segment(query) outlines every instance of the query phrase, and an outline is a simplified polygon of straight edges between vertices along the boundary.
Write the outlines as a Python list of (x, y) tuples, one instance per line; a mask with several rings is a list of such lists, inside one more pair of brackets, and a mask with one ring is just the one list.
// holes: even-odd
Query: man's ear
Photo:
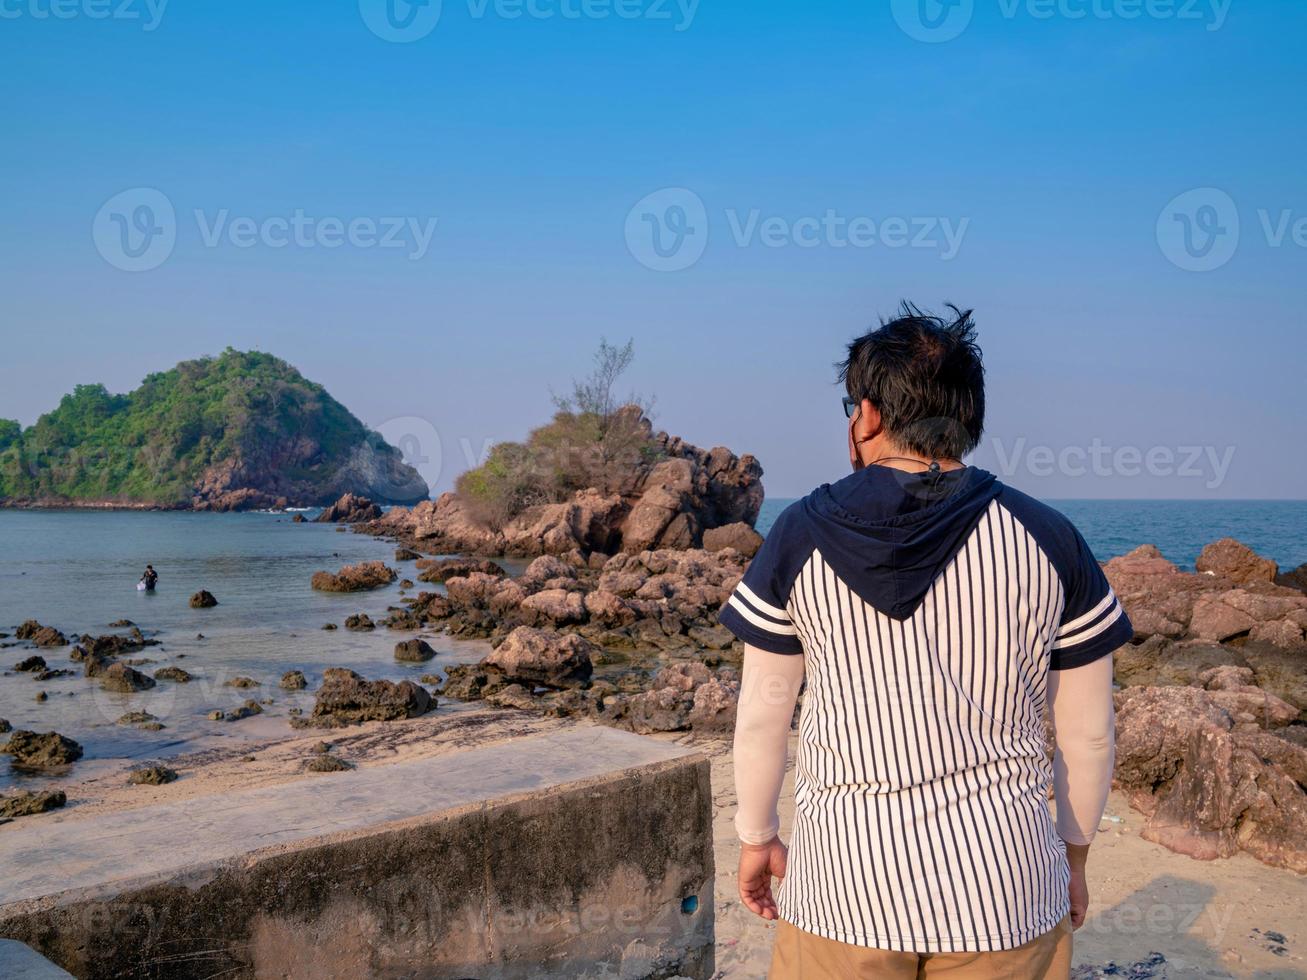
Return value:
[(869, 440), (879, 434), (882, 428), (881, 414), (871, 401), (865, 398), (861, 400), (858, 412), (854, 422), (854, 433), (856, 441), (860, 443)]

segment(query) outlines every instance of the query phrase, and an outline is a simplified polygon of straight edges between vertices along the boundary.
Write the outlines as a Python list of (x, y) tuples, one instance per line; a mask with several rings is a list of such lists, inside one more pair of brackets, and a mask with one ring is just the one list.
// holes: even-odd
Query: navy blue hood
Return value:
[(940, 572), (956, 555), (1002, 487), (994, 475), (972, 466), (938, 474), (910, 473), (874, 464), (837, 482), (820, 487), (802, 501), (809, 531), (823, 559), (856, 594), (882, 613), (899, 620), (911, 616)]

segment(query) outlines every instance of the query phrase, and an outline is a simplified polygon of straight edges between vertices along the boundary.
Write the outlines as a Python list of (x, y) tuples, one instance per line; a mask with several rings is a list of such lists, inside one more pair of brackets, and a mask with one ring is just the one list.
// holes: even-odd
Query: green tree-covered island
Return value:
[(116, 506), (217, 510), (324, 505), (350, 491), (386, 503), (410, 503), (428, 497), (427, 484), (380, 435), (363, 424), (320, 385), (303, 377), (292, 365), (270, 354), (227, 349), (221, 355), (182, 362), (172, 369), (147, 376), (139, 387), (128, 394), (112, 394), (101, 384), (79, 385), (52, 411), (25, 430), (13, 420), (0, 420), (0, 506)]

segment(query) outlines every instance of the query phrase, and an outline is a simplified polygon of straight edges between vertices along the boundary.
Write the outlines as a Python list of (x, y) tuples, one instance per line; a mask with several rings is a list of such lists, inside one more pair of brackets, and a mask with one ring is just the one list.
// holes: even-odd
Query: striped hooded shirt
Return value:
[(766, 651), (804, 656), (807, 691), (800, 716), (795, 778), (795, 817), (788, 864), (777, 898), (781, 918), (819, 936), (861, 946), (923, 953), (1012, 949), (1051, 930), (1068, 912), (1068, 863), (1046, 802), (1052, 777), (1044, 724), (1048, 671), (1081, 666), (1108, 654), (1131, 638), (1133, 629), (1084, 540), (1065, 517), (973, 466), (933, 476), (871, 466), (799, 500), (781, 515), (721, 613), (721, 621), (743, 641)]

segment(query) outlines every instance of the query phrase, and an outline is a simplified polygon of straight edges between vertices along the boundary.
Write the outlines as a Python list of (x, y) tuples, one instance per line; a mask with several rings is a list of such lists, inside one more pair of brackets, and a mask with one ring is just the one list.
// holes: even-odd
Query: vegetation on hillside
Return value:
[(24, 431), (16, 422), (0, 419), (0, 499), (56, 499), (185, 505), (209, 468), (224, 462), (250, 472), (276, 471), (280, 479), (324, 483), (355, 447), (368, 440), (383, 448), (381, 440), (317, 384), (307, 380), (292, 366), (269, 354), (228, 349), (219, 356), (183, 362), (171, 370), (150, 374), (134, 392), (114, 395), (99, 384), (79, 385), (53, 410)]
[(607, 493), (626, 491), (663, 454), (648, 420), (649, 405), (633, 394), (621, 399), (617, 393), (618, 382), (635, 357), (632, 340), (618, 348), (601, 339), (590, 375), (574, 382), (571, 394), (554, 398), (556, 413), (551, 422), (530, 432), (526, 441), (494, 444), (482, 466), (466, 471), (457, 479), (456, 490), (470, 505), (476, 515), (498, 530), (531, 505), (564, 501), (578, 490), (593, 487)]

